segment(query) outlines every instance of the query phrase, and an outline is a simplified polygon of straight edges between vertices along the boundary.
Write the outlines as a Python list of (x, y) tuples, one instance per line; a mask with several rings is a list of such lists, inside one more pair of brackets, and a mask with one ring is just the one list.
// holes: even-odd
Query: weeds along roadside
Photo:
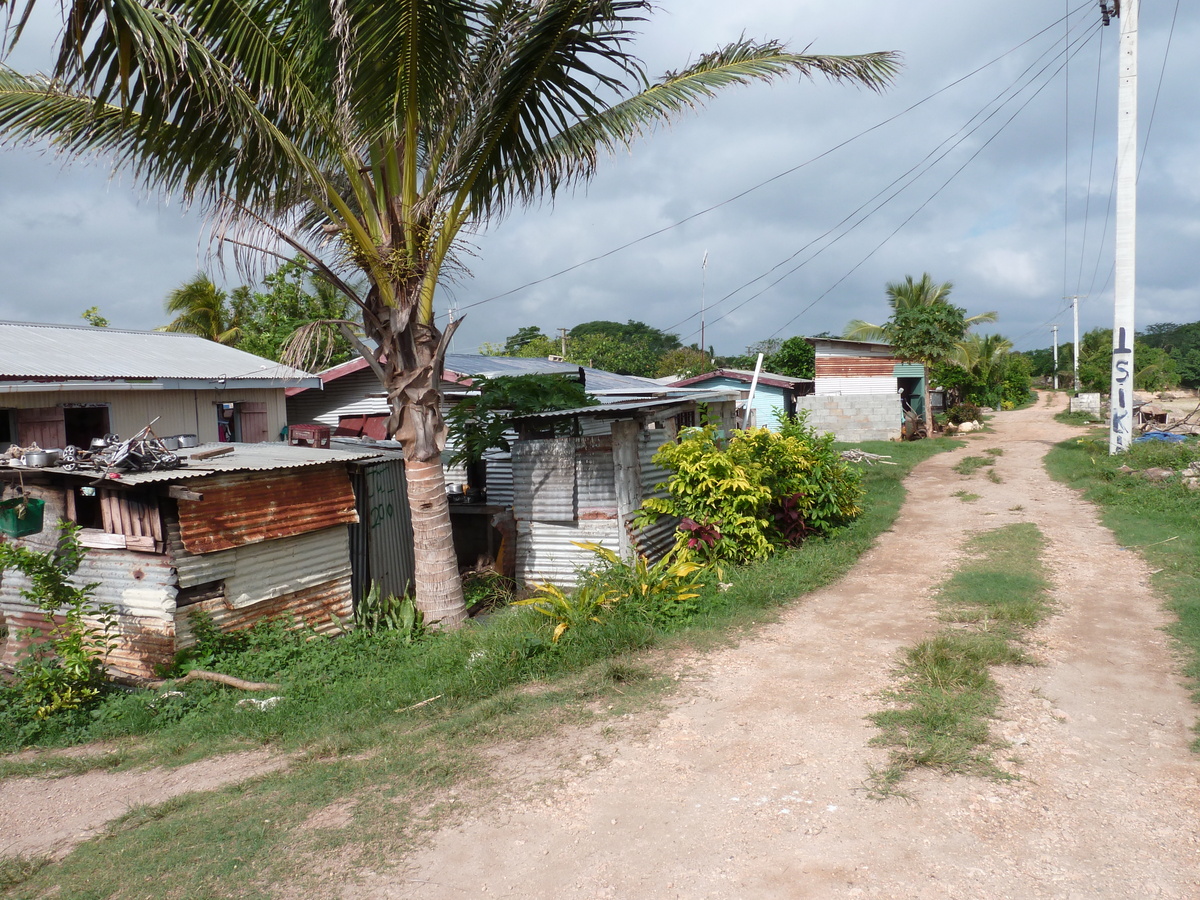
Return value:
[[(1200, 572), (1196, 566), (1200, 556), (1200, 490), (1188, 489), (1177, 473), (1200, 458), (1200, 438), (1192, 437), (1183, 443), (1135, 442), (1124, 454), (1109, 456), (1106, 431), (1091, 431), (1085, 436), (1060, 443), (1046, 456), (1046, 468), (1053, 478), (1081, 491), (1086, 499), (1100, 507), (1102, 520), (1125, 548), (1142, 554), (1154, 571), (1151, 583), (1177, 621), (1169, 630), (1178, 643), (1183, 668), (1196, 702), (1200, 704)], [(1174, 474), (1162, 481), (1149, 480), (1141, 473), (1154, 468), (1171, 470)], [(1192, 749), (1200, 753), (1200, 722)]]
[[(663, 659), (676, 652), (710, 648), (771, 621), (791, 601), (840, 577), (895, 519), (904, 497), (903, 478), (919, 461), (962, 444), (939, 439), (905, 444), (866, 444), (861, 449), (890, 456), (894, 465), (868, 466), (862, 474), (866, 492), (860, 517), (828, 538), (808, 540), (801, 548), (724, 573), (730, 587), (680, 629), (657, 628), (642, 617), (621, 615), (620, 605), (554, 647), (550, 628), (531, 610), (510, 609), (489, 617), (487, 625), (415, 642), (401, 631), (351, 634), (330, 642), (297, 642), (288, 633), (264, 627), (239, 657), (242, 677), (279, 676), (284, 703), (263, 712), (237, 708), (241, 695), (214, 685), (190, 684), (187, 698), (125, 699), (134, 709), (111, 708), (87, 733), (94, 738), (120, 738), (126, 717), (144, 717), (142, 737), (122, 754), (122, 762), (183, 762), (219, 752), (263, 744), (295, 755), (290, 768), (220, 790), (131, 811), (104, 837), (82, 845), (63, 861), (40, 868), (21, 860), (20, 897), (57, 890), (61, 896), (142, 897), (151, 889), (159, 897), (254, 895), (264, 885), (314, 878), (325, 854), (348, 855), (363, 867), (386, 865), (396, 850), (457, 809), (454, 799), (487, 790), (494, 765), (485, 751), (500, 741), (518, 746), (573, 723), (599, 727), (652, 703), (675, 684)], [(344, 803), (346, 826), (313, 829), (309, 817)], [(7, 774), (25, 774), (32, 763), (13, 764)]]

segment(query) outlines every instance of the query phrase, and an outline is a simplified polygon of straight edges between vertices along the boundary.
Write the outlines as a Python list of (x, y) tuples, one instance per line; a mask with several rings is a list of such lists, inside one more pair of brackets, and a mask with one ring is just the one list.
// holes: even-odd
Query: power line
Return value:
[[(898, 113), (879, 122), (824, 151), (816, 156), (678, 221), (638, 237), (615, 248), (509, 290), (460, 307), (460, 312), (506, 297), (604, 259), (638, 244), (672, 230), (742, 198), (782, 178), (794, 173), (900, 118), (1015, 52), (1056, 26), (1059, 22), (1054, 22), (999, 56), (950, 83)], [(1089, 0), (1078, 7), (1076, 11), (1092, 5)]]
[[(1019, 74), (1010, 84), (985, 104), (981, 110), (969, 118), (966, 123), (927, 153), (921, 160), (895, 179), (835, 225), (765, 272), (747, 281), (718, 300), (709, 308), (715, 308), (754, 283), (761, 280), (817, 243), (828, 237), (856, 216), (871, 203), (913, 173), (924, 166), (923, 170), (913, 177), (870, 210), (847, 229), (813, 254), (756, 293), (746, 298), (714, 320), (713, 324), (733, 313), (775, 286), (813, 260), (823, 252), (846, 236), (894, 199), (928, 172), (996, 115), (1010, 102), (1030, 85), (1052, 65), (1052, 60), (1033, 75), (1026, 84), (1016, 87), (1052, 49), (1048, 48)], [(969, 127), (995, 103), (1000, 105), (972, 127)], [(673, 330), (694, 318), (694, 313), (667, 329)], [(865, 258), (833, 286), (834, 288), (867, 260)], [(930, 158), (948, 145), (947, 149), (930, 162)], [(934, 195), (941, 191), (947, 184), (943, 184)], [(1001, 100), (1011, 92), (1013, 97)], [(1087, 35), (1079, 39), (1086, 43)], [(818, 300), (822, 299), (830, 291), (826, 291)], [(929, 199), (918, 210), (928, 204)], [(904, 224), (911, 220), (911, 215)], [(809, 304), (805, 311), (813, 305)]]

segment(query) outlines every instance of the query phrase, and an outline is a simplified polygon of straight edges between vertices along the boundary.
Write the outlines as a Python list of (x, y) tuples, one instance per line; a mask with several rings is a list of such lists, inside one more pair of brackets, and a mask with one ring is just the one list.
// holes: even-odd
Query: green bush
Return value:
[(99, 702), (108, 685), (103, 665), (111, 648), (111, 633), (115, 625), (115, 613), (110, 606), (98, 604), (92, 599), (97, 583), (78, 585), (71, 580), (85, 554), (77, 539), (78, 526), (62, 520), (60, 541), (54, 552), (41, 552), (9, 543), (0, 543), (0, 571), (13, 568), (28, 577), (31, 586), (21, 594), (41, 611), (47, 625), (43, 638), (35, 629), (28, 629), (20, 635), (28, 640), (15, 667), (13, 682), (0, 689), (0, 721), (21, 733), (26, 739), (75, 719)]
[(768, 557), (778, 546), (799, 544), (809, 534), (824, 534), (858, 516), (863, 491), (858, 470), (846, 463), (833, 448), (833, 435), (818, 436), (802, 416), (783, 419), (778, 433), (762, 428), (733, 432), (726, 442), (719, 440), (714, 426), (686, 430), (679, 441), (662, 446), (654, 460), (674, 473), (670, 481), (658, 487), (669, 494), (665, 497), (645, 500), (638, 522), (651, 523), (664, 514), (678, 517), (684, 522), (675, 544), (683, 558), (739, 563)]
[(958, 425), (968, 422), (981, 420), (982, 414), (980, 407), (969, 403), (960, 403), (947, 410), (946, 417), (947, 422), (954, 425)]

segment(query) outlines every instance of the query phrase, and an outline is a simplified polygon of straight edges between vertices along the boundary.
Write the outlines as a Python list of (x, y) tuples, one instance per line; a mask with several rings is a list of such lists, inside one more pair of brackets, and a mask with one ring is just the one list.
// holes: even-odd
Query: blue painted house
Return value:
[[(743, 427), (763, 426), (776, 431), (779, 411), (792, 415), (796, 409), (796, 398), (813, 393), (814, 387), (813, 381), (769, 372), (760, 372), (753, 399), (750, 420)], [(747, 399), (754, 376), (751, 370), (724, 368), (701, 375), (676, 381), (670, 385), (674, 388), (686, 387), (707, 390), (718, 389), (733, 389), (739, 391), (741, 401)]]

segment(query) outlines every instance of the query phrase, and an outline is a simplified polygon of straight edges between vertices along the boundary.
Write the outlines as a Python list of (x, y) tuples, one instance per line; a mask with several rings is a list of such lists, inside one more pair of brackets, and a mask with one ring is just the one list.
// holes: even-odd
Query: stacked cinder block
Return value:
[(825, 395), (813, 395), (797, 398), (797, 407), (809, 410), (808, 421), (819, 433), (832, 432), (838, 441), (851, 443), (869, 440), (889, 440), (900, 436), (903, 415), (898, 394), (829, 394)]

